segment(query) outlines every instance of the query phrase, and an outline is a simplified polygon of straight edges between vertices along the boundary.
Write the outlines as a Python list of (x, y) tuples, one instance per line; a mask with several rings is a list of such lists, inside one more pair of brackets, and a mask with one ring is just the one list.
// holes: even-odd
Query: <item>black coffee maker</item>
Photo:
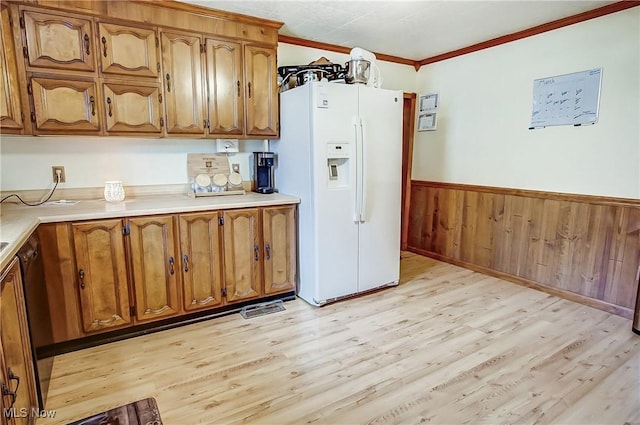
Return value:
[(265, 194), (272, 193), (275, 191), (274, 184), (274, 160), (275, 156), (273, 152), (254, 152), (253, 183), (253, 191)]

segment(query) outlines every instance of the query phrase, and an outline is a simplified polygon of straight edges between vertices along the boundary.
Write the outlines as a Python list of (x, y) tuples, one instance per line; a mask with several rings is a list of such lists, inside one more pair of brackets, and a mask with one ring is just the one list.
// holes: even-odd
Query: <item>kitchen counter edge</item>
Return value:
[(13, 204), (3, 205), (0, 211), (0, 240), (9, 244), (0, 253), (0, 270), (4, 269), (11, 261), (25, 242), (41, 223), (63, 222), (166, 214), (187, 213), (242, 208), (261, 207), (296, 204), (300, 203), (300, 198), (280, 193), (266, 194), (259, 194), (251, 192), (243, 195), (217, 196), (197, 198), (192, 198), (184, 194), (156, 195), (131, 198), (118, 203), (110, 203), (100, 199), (92, 200), (81, 200), (76, 203), (66, 203), (50, 202), (38, 207), (31, 207)]

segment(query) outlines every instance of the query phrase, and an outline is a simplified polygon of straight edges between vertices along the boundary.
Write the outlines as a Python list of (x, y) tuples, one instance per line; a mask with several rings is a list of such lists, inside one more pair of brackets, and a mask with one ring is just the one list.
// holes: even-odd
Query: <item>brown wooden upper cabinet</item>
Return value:
[(68, 133), (82, 132), (87, 133), (97, 133), (101, 130), (100, 119), (100, 104), (96, 84), (93, 79), (76, 79), (72, 80), (55, 78), (33, 77), (30, 81), (30, 92), (32, 93), (34, 130), (35, 134)]
[(105, 74), (129, 76), (157, 78), (160, 70), (160, 65), (158, 59), (158, 39), (155, 29), (126, 25), (121, 25), (103, 22), (98, 22), (98, 28), (99, 50), (98, 54), (101, 65), (101, 72)]
[(223, 39), (204, 37), (196, 33), (161, 31), (162, 73), (166, 102), (166, 130), (168, 134), (209, 135), (213, 137), (237, 137), (246, 136), (273, 137), (278, 135), (278, 98), (276, 74), (276, 51), (272, 48), (250, 45)]
[(244, 79), (242, 61), (242, 45), (237, 42), (206, 38), (206, 52), (208, 100), (208, 129), (210, 134), (225, 135), (244, 135), (244, 112)]
[(103, 91), (102, 95), (105, 127), (107, 133), (138, 133), (161, 134), (164, 120), (162, 116), (162, 97), (160, 84), (155, 82), (117, 81), (109, 81), (102, 84)]
[(159, 319), (175, 315), (180, 312), (178, 284), (180, 271), (180, 259), (177, 254), (176, 245), (176, 226), (172, 215), (164, 216), (138, 217), (127, 220), (130, 227), (131, 266), (135, 291), (136, 319), (140, 321), (147, 321)]
[(96, 68), (96, 49), (93, 28), (93, 23), (91, 19), (67, 14), (46, 13), (27, 9), (22, 12), (26, 42), (27, 60), (27, 70), (36, 72), (44, 70), (81, 71), (94, 72)]
[[(154, 5), (112, 2), (60, 1), (42, 3), (11, 0), (3, 3), (2, 52), (0, 59), (0, 128), (9, 133), (46, 134), (130, 135), (190, 137), (275, 138), (279, 132), (276, 48), (278, 23), (256, 19), (252, 24), (235, 20), (232, 15), (216, 16), (215, 12), (194, 16), (178, 10), (169, 11), (162, 4)], [(166, 17), (174, 13), (181, 17), (175, 21)], [(149, 6), (161, 12), (148, 14)], [(18, 25), (11, 25), (11, 17), (20, 21)], [(136, 17), (145, 15), (144, 21)]]
[(0, 128), (3, 132), (14, 133), (21, 133), (24, 129), (22, 108), (20, 94), (15, 52), (10, 22), (10, 13), (8, 8), (3, 2), (0, 6), (1, 22), (0, 35), (1, 39), (0, 64)]
[(279, 129), (278, 117), (279, 113), (278, 102), (276, 53), (275, 49), (251, 45), (245, 45), (244, 50), (246, 89), (246, 134), (254, 136), (277, 136)]
[(166, 115), (166, 130), (168, 134), (189, 134), (204, 135), (205, 121), (205, 106), (203, 102), (203, 67), (201, 53), (202, 39), (199, 35), (183, 33), (162, 31), (161, 35), (163, 84), (164, 83)]
[(117, 219), (72, 224), (75, 256), (77, 267), (77, 279), (79, 290), (82, 314), (83, 328), (84, 332), (93, 332), (125, 325), (131, 323), (129, 308), (129, 301), (122, 219)]

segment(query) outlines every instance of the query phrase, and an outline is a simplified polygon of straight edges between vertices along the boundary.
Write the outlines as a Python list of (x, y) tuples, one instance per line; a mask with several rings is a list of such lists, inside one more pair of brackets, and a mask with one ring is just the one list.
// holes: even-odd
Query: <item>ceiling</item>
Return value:
[(346, 47), (360, 47), (375, 52), (417, 61), (459, 49), (492, 39), (604, 6), (615, 1), (556, 0), (466, 1), (442, 0), (350, 1), (266, 0), (181, 0), (187, 3), (284, 22), (279, 34)]

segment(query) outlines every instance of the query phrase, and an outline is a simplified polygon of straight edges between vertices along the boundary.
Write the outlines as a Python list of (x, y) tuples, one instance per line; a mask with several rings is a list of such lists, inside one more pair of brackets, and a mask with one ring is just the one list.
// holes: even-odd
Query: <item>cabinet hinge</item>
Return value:
[(219, 220), (218, 218), (219, 225), (224, 225), (224, 217), (219, 217)]
[(130, 316), (135, 316), (136, 314), (136, 307), (134, 306), (130, 306), (129, 310), (130, 312)]
[(21, 113), (21, 120), (24, 124), (25, 116), (23, 112), (21, 112)]
[(31, 83), (28, 83), (27, 86), (27, 91), (29, 95), (33, 94), (32, 86)]
[(24, 46), (23, 49), (23, 54), (24, 58), (28, 58), (28, 50), (26, 46)]
[(128, 223), (123, 226), (122, 231), (123, 235), (126, 236), (130, 235), (130, 227), (129, 223)]
[(13, 26), (13, 19), (11, 15), (9, 17), (9, 24), (12, 28)]
[(36, 122), (36, 117), (35, 112), (31, 112), (30, 117), (32, 122)]
[(159, 38), (157, 37), (155, 37), (155, 43), (156, 47), (159, 47)]
[(157, 72), (160, 73), (161, 69), (160, 63), (158, 61), (157, 66)]
[(160, 126), (163, 127), (164, 127), (164, 120), (162, 116), (160, 119)]
[(21, 17), (20, 16), (19, 21), (20, 28), (25, 28), (25, 22), (23, 17)]
[(200, 48), (201, 53), (206, 53), (206, 47), (203, 43), (202, 45), (201, 43)]
[(162, 93), (158, 93), (158, 99), (159, 103), (162, 103)]
[(222, 296), (226, 297), (227, 295), (227, 290), (226, 288), (222, 288)]

